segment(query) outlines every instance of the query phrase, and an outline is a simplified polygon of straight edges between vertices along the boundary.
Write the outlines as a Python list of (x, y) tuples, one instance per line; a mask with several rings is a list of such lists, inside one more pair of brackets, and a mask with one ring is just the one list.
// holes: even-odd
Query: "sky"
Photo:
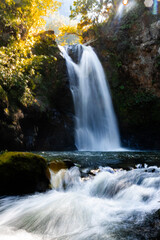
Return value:
[(74, 0), (63, 0), (63, 3), (59, 11), (60, 14), (65, 16), (68, 17), (69, 17), (70, 13), (70, 7), (72, 4)]

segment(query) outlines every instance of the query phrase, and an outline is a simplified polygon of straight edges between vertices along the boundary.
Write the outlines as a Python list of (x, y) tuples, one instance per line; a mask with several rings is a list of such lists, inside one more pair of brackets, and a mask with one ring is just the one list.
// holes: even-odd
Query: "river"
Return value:
[(52, 177), (53, 185), (58, 180), (59, 184), (53, 189), (45, 193), (36, 193), (32, 195), (20, 197), (5, 197), (0, 199), (0, 240), (84, 240), (96, 240), (139, 239), (158, 239), (159, 226), (160, 222), (157, 216), (157, 211), (160, 207), (160, 152), (79, 152), (77, 151), (73, 152), (38, 152), (50, 161), (69, 161), (73, 163), (73, 167), (68, 170), (61, 170)]

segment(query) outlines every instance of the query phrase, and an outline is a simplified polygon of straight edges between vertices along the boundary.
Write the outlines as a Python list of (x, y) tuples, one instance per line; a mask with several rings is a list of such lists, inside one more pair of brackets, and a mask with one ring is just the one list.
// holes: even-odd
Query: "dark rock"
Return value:
[(57, 172), (61, 170), (62, 169), (68, 169), (75, 166), (71, 161), (63, 159), (63, 161), (61, 160), (55, 160), (49, 163), (48, 167), (54, 172), (56, 173)]
[(81, 45), (77, 44), (79, 45), (76, 44), (74, 45), (72, 45), (68, 47), (68, 53), (74, 62), (77, 64), (79, 63), (83, 52), (83, 47), (82, 49)]
[(140, 235), (140, 232), (142, 237), (143, 235), (144, 239), (147, 239), (156, 240), (160, 239), (160, 210), (157, 210), (155, 213), (147, 215), (144, 222), (141, 224), (140, 224), (135, 227), (136, 232), (139, 232)]
[(145, 8), (141, 1), (138, 1), (138, 6), (123, 16), (119, 21), (114, 18), (113, 20), (98, 27), (98, 28), (95, 32), (94, 29), (84, 32), (84, 42), (95, 39), (92, 44), (102, 63), (110, 85), (114, 107), (118, 119), (121, 137), (123, 146), (126, 147), (140, 149), (160, 149), (160, 127), (159, 129), (160, 117), (159, 111), (160, 103), (160, 68), (159, 55), (160, 25), (158, 15), (154, 16)]
[(28, 194), (36, 192), (43, 192), (50, 188), (49, 187), (50, 182), (49, 180), (50, 176), (46, 160), (42, 157), (41, 156), (30, 153), (16, 152), (7, 152), (1, 155), (0, 156), (0, 195), (19, 195)]

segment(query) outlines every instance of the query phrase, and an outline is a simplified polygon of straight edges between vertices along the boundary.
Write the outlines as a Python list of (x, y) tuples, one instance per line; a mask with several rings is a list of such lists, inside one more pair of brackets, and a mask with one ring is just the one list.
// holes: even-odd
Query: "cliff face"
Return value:
[(160, 130), (159, 126), (160, 120), (160, 114), (159, 112), (160, 104), (160, 25), (159, 16), (154, 16), (143, 6), (140, 4), (120, 19), (115, 18), (106, 24), (104, 24), (96, 29), (91, 29), (84, 34), (84, 43), (94, 38), (92, 45), (99, 56), (105, 69), (110, 86), (115, 109), (119, 123), (122, 141), (124, 146), (136, 148), (156, 149), (160, 149)]
[(32, 93), (31, 97), (32, 101), (28, 103), (27, 97), (24, 91), (21, 98), (19, 98), (21, 84), (15, 85), (10, 89), (5, 88), (4, 81), (0, 80), (0, 146), (0, 150), (45, 150), (64, 150), (75, 149), (74, 142), (74, 137), (73, 108), (72, 97), (69, 89), (69, 85), (65, 60), (61, 57), (60, 52), (55, 41), (53, 40), (52, 33), (46, 32), (38, 36), (39, 39), (32, 49), (33, 58), (31, 63), (31, 67), (35, 66), (33, 70), (27, 64), (27, 70), (23, 70), (25, 77), (29, 77), (28, 69), (29, 67), (29, 72), (34, 71), (34, 75), (27, 81), (28, 85), (27, 89)]
[[(107, 23), (89, 30), (83, 34), (84, 42), (96, 40), (91, 43), (99, 57), (104, 67), (110, 86), (114, 105), (118, 120), (123, 146), (141, 149), (160, 149), (160, 75), (160, 25), (159, 16), (154, 16), (140, 4), (135, 8), (121, 18), (114, 18)], [(7, 69), (4, 78), (0, 73), (0, 150), (71, 150), (75, 149), (74, 142), (74, 114), (72, 97), (70, 92), (66, 66), (65, 61), (61, 56), (58, 48), (52, 36), (53, 32), (47, 32), (40, 35), (32, 50), (31, 56), (22, 58), (29, 62), (20, 73), (23, 78), (19, 78), (18, 73), (10, 79), (9, 71)], [(2, 70), (7, 67), (2, 47), (0, 53)], [(14, 58), (10, 55), (6, 61), (13, 67)], [(6, 42), (1, 41), (2, 46), (6, 46)], [(26, 85), (23, 86), (24, 80)]]

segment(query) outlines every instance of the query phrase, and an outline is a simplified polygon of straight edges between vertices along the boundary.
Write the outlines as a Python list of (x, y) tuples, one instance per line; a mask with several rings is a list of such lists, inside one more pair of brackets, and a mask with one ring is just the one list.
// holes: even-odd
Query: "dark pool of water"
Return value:
[(109, 166), (115, 168), (121, 168), (128, 169), (134, 167), (138, 164), (142, 164), (142, 165), (146, 164), (149, 166), (154, 166), (152, 165), (160, 166), (160, 151), (150, 151), (152, 152), (146, 151), (137, 151), (115, 152), (81, 152), (77, 151), (65, 152), (53, 152), (49, 151), (51, 152), (36, 152), (46, 158), (49, 162), (53, 160), (67, 160), (71, 161), (76, 164), (77, 164), (81, 167), (88, 167), (95, 168), (101, 166)]

